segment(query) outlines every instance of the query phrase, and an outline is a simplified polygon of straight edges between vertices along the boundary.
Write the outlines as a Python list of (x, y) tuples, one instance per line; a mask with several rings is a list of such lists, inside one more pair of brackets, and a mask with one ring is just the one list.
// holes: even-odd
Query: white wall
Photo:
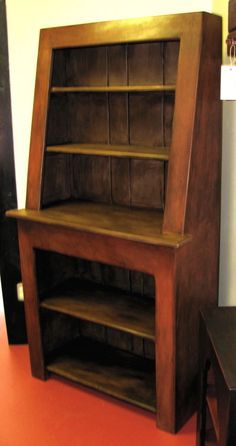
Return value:
[[(227, 14), (228, 0), (165, 0), (148, 0), (144, 1), (136, 0), (120, 0), (114, 3), (106, 0), (36, 0), (32, 1), (26, 0), (6, 0), (8, 28), (10, 72), (12, 103), (13, 129), (15, 157), (18, 206), (23, 208), (25, 201), (27, 170), (33, 97), (39, 29), (46, 27), (112, 19), (196, 11), (203, 11), (214, 12), (224, 17), (223, 45), (224, 59), (226, 59), (224, 42), (227, 34)], [(236, 201), (233, 196), (236, 191), (236, 126), (234, 125), (236, 117), (236, 106), (234, 102), (224, 103), (223, 136), (222, 221), (220, 283), (220, 304), (236, 304), (236, 275), (233, 270), (236, 262), (236, 222)]]

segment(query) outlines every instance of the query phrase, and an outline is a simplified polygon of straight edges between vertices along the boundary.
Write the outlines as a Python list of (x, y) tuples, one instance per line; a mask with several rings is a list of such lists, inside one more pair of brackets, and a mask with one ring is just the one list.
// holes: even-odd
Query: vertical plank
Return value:
[(132, 206), (150, 208), (159, 209), (163, 209), (164, 205), (164, 167), (163, 163), (155, 160), (141, 160), (135, 159), (131, 161), (131, 202)]
[(47, 124), (46, 145), (50, 145), (63, 144), (69, 142), (69, 137), (68, 133), (70, 120), (69, 119), (69, 111), (68, 96), (63, 94), (61, 95), (52, 95), (50, 96), (48, 116), (47, 119)]
[(133, 93), (129, 95), (129, 108), (130, 130), (130, 144), (154, 146), (163, 146), (163, 124), (162, 95), (155, 93)]
[(92, 93), (88, 94), (84, 93), (69, 95), (68, 126), (69, 127), (68, 136), (70, 142), (91, 143), (107, 143), (109, 138), (108, 133), (108, 119), (107, 98), (106, 94), (98, 93)]
[(171, 146), (172, 138), (172, 132), (173, 120), (174, 112), (175, 96), (171, 94), (165, 94), (163, 98), (163, 145), (166, 146)]
[(107, 85), (107, 53), (106, 46), (101, 46), (97, 47), (73, 48), (68, 50), (67, 77), (67, 85), (74, 86), (72, 85), (83, 86), (103, 86)]
[(57, 201), (64, 200), (71, 198), (71, 160), (70, 156), (61, 154), (49, 154), (45, 157), (44, 170), (43, 184), (42, 199), (42, 205), (44, 206)]
[(130, 273), (130, 291), (135, 294), (143, 294), (143, 274), (137, 271), (131, 270)]
[(128, 94), (112, 93), (109, 96), (109, 111), (110, 115), (109, 119), (110, 131), (110, 144), (123, 144), (125, 145), (129, 143), (129, 133), (128, 110)]
[(53, 55), (52, 72), (52, 76), (51, 85), (54, 86), (63, 86), (67, 85), (66, 72), (67, 65), (68, 51), (64, 49), (55, 49), (57, 50), (53, 50)]
[(26, 207), (29, 209), (40, 209), (41, 202), (42, 182), (42, 170), (44, 155), (44, 146), (46, 138), (46, 133), (47, 117), (49, 101), (49, 93), (51, 77), (52, 55), (52, 49), (47, 36), (41, 30), (40, 36), (36, 78), (34, 103), (32, 123), (28, 173), (27, 182), (27, 186)]
[(153, 276), (151, 275), (144, 274), (143, 277), (143, 291), (144, 295), (151, 298), (155, 298), (155, 281)]
[(108, 345), (122, 349), (131, 352), (132, 350), (132, 336), (124, 332), (110, 328), (107, 328), (107, 341)]
[(129, 206), (131, 202), (130, 179), (130, 160), (125, 158), (111, 158), (112, 192), (112, 200), (113, 204)]
[(72, 341), (72, 340), (80, 336), (80, 324), (78, 320), (59, 313), (42, 310), (41, 313), (42, 344), (43, 345), (44, 355), (48, 358), (50, 353), (54, 353), (56, 349), (57, 349)]
[(109, 158), (104, 156), (95, 157), (86, 155), (82, 156), (77, 155), (73, 159), (73, 191), (74, 197), (78, 199), (89, 200), (108, 203), (111, 202), (110, 166)]
[(151, 43), (140, 43), (130, 44), (128, 47), (128, 61), (129, 85), (138, 85), (163, 84), (163, 46), (162, 42), (153, 42)]
[(127, 47), (124, 43), (124, 45), (113, 45), (108, 48), (108, 63), (109, 65), (108, 82), (108, 86), (127, 85), (128, 81), (127, 76)]
[(179, 52), (179, 41), (168, 41), (164, 43), (164, 73), (163, 71), (164, 84), (174, 84), (176, 83), (177, 75), (178, 64)]
[(81, 336), (101, 342), (106, 343), (107, 341), (107, 330), (104, 326), (93, 323), (82, 321), (80, 321), (80, 332)]

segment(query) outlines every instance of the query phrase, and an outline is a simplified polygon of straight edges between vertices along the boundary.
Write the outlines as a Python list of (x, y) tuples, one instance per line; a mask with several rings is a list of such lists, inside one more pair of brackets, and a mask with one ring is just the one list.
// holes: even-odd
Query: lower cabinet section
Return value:
[(109, 265), (38, 250), (36, 256), (37, 281), (39, 285), (39, 300), (42, 342), (46, 371), (71, 380), (151, 411), (156, 412), (155, 355), (155, 287), (153, 277), (143, 273)]

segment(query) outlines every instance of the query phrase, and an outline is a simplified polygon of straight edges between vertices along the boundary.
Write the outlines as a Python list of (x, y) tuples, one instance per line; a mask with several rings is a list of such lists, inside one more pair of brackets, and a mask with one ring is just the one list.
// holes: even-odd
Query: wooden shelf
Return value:
[(155, 308), (154, 298), (146, 298), (140, 295), (136, 296), (130, 295), (126, 292), (117, 290), (117, 289), (75, 279), (71, 279), (62, 284), (55, 290), (45, 297), (41, 303), (41, 307), (50, 310), (65, 314), (85, 320), (100, 324), (155, 341), (155, 324), (154, 320)]
[(144, 146), (122, 145), (98, 144), (64, 144), (60, 145), (47, 146), (46, 149), (47, 152), (58, 153), (83, 154), (99, 156), (126, 157), (138, 158), (149, 159), (155, 159), (163, 161), (169, 161), (169, 147), (150, 147)]
[(101, 234), (155, 245), (166, 246), (177, 248), (190, 241), (192, 236), (172, 233), (162, 234), (163, 212), (161, 211), (145, 210), (85, 202), (68, 202), (63, 204), (52, 206), (39, 211), (26, 209), (20, 210), (12, 210), (7, 212), (7, 216), (27, 221), (59, 226), (81, 230), (92, 233)]
[(175, 85), (128, 85), (130, 86), (124, 85), (120, 86), (55, 86), (51, 87), (51, 93), (79, 93), (84, 92), (89, 93), (89, 92), (93, 93), (94, 92), (99, 93), (108, 92), (122, 92), (126, 93), (133, 92), (175, 92)]
[(69, 346), (58, 352), (48, 361), (47, 370), (61, 377), (66, 378), (94, 389), (126, 401), (153, 412), (155, 412), (156, 401), (155, 400), (155, 368), (154, 361), (145, 359), (97, 342), (81, 338)]

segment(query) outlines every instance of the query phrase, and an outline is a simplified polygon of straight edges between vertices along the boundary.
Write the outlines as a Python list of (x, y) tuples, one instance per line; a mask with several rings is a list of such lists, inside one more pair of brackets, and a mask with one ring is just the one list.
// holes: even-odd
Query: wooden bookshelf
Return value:
[(8, 216), (16, 218), (18, 222), (27, 327), (32, 374), (39, 379), (47, 379), (51, 373), (96, 389), (155, 412), (158, 427), (174, 434), (196, 409), (196, 383), (198, 367), (198, 309), (217, 300), (220, 213), (221, 107), (218, 93), (221, 58), (221, 21), (219, 17), (206, 13), (192, 13), (53, 28), (41, 30), (36, 81), (27, 189), (26, 209), (9, 211)]

